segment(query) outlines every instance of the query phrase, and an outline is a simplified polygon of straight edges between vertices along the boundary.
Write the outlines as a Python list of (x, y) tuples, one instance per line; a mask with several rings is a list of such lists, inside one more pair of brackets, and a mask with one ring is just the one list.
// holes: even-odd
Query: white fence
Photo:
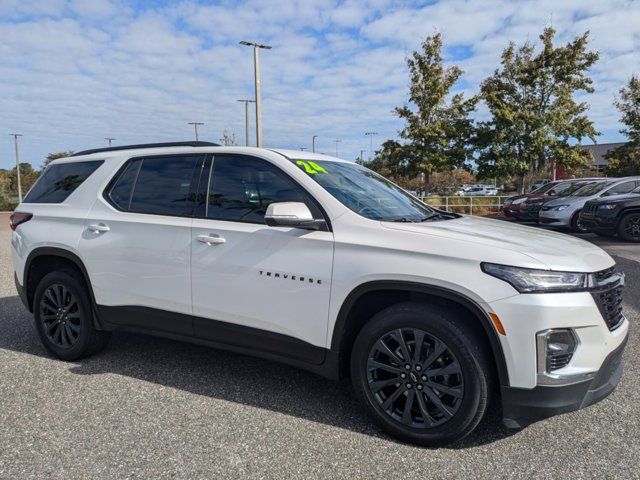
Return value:
[(505, 200), (511, 196), (427, 196), (425, 197), (420, 197), (422, 201), (434, 207), (447, 211), (455, 211), (461, 213), (467, 213), (473, 216), (475, 207), (477, 213), (480, 209), (484, 210), (489, 209), (493, 212), (498, 213), (503, 205)]

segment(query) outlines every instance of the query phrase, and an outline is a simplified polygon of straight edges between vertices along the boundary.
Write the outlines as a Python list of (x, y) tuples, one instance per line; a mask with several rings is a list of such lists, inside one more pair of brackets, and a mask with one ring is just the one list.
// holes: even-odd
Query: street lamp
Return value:
[(111, 147), (112, 147), (112, 141), (117, 139), (110, 137), (105, 137), (104, 139), (108, 141), (108, 146)]
[(316, 147), (316, 138), (318, 138), (318, 135), (313, 135), (312, 140), (312, 151), (314, 154), (316, 150), (315, 145)]
[(253, 100), (244, 99), (242, 100), (236, 100), (239, 102), (243, 102), (245, 105), (245, 124), (246, 142), (246, 146), (250, 146), (249, 121), (249, 109), (248, 107), (249, 103), (257, 103)]
[(254, 75), (255, 91), (256, 113), (256, 141), (257, 147), (262, 148), (262, 131), (261, 108), (260, 81), (259, 59), (258, 52), (259, 49), (271, 49), (271, 46), (247, 41), (241, 41), (240, 44), (246, 46), (252, 46), (254, 51)]
[(203, 125), (205, 124), (201, 122), (188, 122), (189, 125), (193, 125), (194, 126), (195, 134), (195, 140), (199, 142), (198, 126)]
[(338, 144), (342, 141), (339, 139), (338, 139), (334, 140), (334, 141), (336, 145), (336, 157), (338, 157)]
[(376, 132), (371, 131), (369, 132), (365, 132), (365, 136), (369, 136), (370, 138), (370, 154), (372, 157), (373, 151), (372, 146), (373, 140), (373, 136), (379, 134)]
[(24, 136), (22, 134), (16, 133), (11, 134), (14, 138), (15, 151), (16, 165), (17, 183), (18, 189), (19, 202), (22, 203), (22, 191), (21, 187), (20, 168), (19, 154), (18, 143), (18, 137)]

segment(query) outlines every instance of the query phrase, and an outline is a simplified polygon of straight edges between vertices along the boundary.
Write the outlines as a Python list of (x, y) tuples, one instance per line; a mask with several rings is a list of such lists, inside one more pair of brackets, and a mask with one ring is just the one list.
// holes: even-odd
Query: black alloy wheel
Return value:
[(640, 242), (640, 212), (636, 212), (625, 215), (620, 221), (618, 227), (618, 236), (624, 240), (630, 242)]
[(464, 394), (464, 380), (460, 364), (455, 356), (443, 341), (421, 329), (413, 328), (400, 328), (382, 335), (370, 350), (368, 361), (368, 386), (379, 407), (394, 420), (413, 428), (429, 428), (443, 424), (453, 417), (459, 408)]
[(57, 357), (63, 360), (72, 361), (97, 352), (106, 346), (110, 337), (110, 332), (98, 329), (94, 316), (90, 294), (86, 284), (78, 272), (67, 270), (49, 272), (39, 282), (34, 292), (33, 306), (36, 328), (45, 347)]
[(571, 228), (574, 232), (579, 233), (588, 233), (589, 229), (585, 226), (580, 217), (580, 211), (577, 211), (572, 218), (571, 224)]
[(454, 308), (415, 301), (409, 301), (387, 307), (368, 320), (357, 335), (351, 353), (351, 377), (355, 394), (367, 409), (373, 420), (384, 430), (400, 440), (431, 447), (440, 446), (459, 440), (472, 432), (482, 419), (489, 403), (493, 373), (491, 350), (479, 325)]
[(45, 334), (52, 343), (60, 348), (67, 349), (71, 348), (79, 339), (82, 327), (80, 315), (80, 308), (77, 300), (70, 290), (61, 284), (53, 284), (46, 289), (41, 297), (39, 306), (40, 312), (40, 320), (44, 329)]

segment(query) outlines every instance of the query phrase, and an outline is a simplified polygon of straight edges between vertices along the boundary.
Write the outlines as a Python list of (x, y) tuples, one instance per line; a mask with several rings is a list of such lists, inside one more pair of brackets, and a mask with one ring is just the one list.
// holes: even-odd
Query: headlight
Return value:
[(598, 208), (598, 210), (613, 210), (617, 208), (619, 206), (616, 204), (603, 204), (605, 205), (600, 205)]
[(582, 291), (589, 289), (595, 283), (591, 273), (568, 272), (522, 268), (488, 263), (482, 263), (481, 267), (484, 272), (490, 275), (500, 279), (510, 284), (520, 293), (542, 293), (559, 292)]
[(564, 210), (570, 206), (568, 205), (564, 204), (566, 205), (549, 206), (548, 210), (555, 211), (560, 211)]

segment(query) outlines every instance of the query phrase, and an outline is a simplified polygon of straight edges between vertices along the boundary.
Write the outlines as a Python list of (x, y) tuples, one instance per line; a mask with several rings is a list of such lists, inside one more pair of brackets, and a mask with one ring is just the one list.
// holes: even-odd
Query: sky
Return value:
[[(499, 64), (500, 54), (509, 42), (536, 42), (544, 27), (553, 26), (558, 32), (556, 41), (562, 44), (590, 29), (590, 49), (600, 52), (600, 59), (591, 71), (596, 93), (585, 97), (591, 105), (589, 114), (601, 134), (599, 142), (621, 141), (619, 112), (611, 105), (618, 91), (634, 73), (640, 75), (640, 2), (631, 0), (542, 0), (520, 1), (488, 0), (447, 0), (418, 2), (382, 0), (161, 1), (79, 0), (0, 0), (0, 168), (10, 168), (15, 162), (12, 133), (20, 133), (21, 159), (38, 167), (49, 152), (106, 147), (105, 137), (115, 137), (114, 145), (195, 139), (191, 121), (203, 122), (199, 139), (218, 142), (224, 131), (235, 134), (239, 145), (245, 144), (244, 107), (237, 99), (253, 99), (253, 59), (251, 49), (238, 44), (241, 39), (269, 44), (274, 49), (261, 52), (264, 147), (311, 148), (312, 136), (318, 134), (317, 151), (353, 160), (364, 150), (365, 159), (381, 142), (394, 137), (403, 126), (392, 110), (407, 101), (409, 79), (405, 59), (427, 36), (439, 32), (443, 35), (445, 63), (459, 65), (465, 72), (455, 90), (473, 94)], [(253, 115), (251, 141), (255, 142)], [(377, 132), (369, 138), (364, 132)]]

